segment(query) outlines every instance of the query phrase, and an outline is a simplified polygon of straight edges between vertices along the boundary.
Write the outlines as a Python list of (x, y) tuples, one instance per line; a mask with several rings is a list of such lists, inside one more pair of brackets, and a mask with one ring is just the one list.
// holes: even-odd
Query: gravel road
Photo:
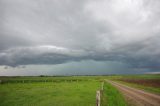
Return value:
[(160, 106), (160, 95), (153, 94), (148, 92), (145, 92), (145, 91), (130, 87), (123, 84), (118, 83), (113, 81), (105, 80), (110, 83), (114, 86), (119, 89), (120, 92), (122, 92), (126, 98), (132, 105), (137, 106)]

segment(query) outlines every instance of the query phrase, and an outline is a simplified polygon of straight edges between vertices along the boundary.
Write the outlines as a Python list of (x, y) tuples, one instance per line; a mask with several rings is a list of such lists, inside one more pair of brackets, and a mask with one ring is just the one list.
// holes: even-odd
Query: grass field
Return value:
[(36, 83), (14, 83), (4, 84), (0, 85), (0, 106), (95, 106), (95, 93), (98, 88), (99, 90), (100, 83), (97, 81), (83, 81), (79, 82), (55, 82), (50, 82), (42, 83), (44, 82)]
[[(144, 85), (136, 83), (126, 82), (130, 79), (135, 80), (133, 79), (144, 80), (155, 80), (160, 79), (160, 75), (127, 75), (123, 76), (119, 75), (114, 75), (116, 76), (72, 76), (64, 77), (66, 76), (60, 77), (47, 77), (43, 76), (39, 77), (0, 77), (0, 106), (95, 106), (96, 102), (96, 91), (101, 89), (101, 81), (104, 81), (104, 79), (115, 80), (130, 86), (136, 87), (138, 88), (147, 90), (151, 92), (158, 93), (160, 92), (160, 88), (158, 86), (158, 88), (154, 86)], [(127, 104), (122, 94), (114, 87), (110, 84), (106, 82), (105, 82), (104, 86), (104, 90), (102, 95), (101, 98), (101, 105), (104, 106), (126, 106)]]

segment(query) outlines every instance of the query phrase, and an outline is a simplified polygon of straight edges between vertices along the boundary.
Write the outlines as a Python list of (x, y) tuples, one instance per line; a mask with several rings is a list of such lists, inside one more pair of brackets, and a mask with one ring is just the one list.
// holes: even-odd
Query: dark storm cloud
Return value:
[(157, 66), (160, 64), (160, 49), (159, 51), (160, 43), (159, 44), (160, 36), (160, 9), (159, 11), (160, 1), (158, 0), (112, 0), (83, 0), (79, 1), (71, 0), (39, 0), (41, 1), (33, 0), (1, 0), (0, 3), (0, 24), (1, 22), (0, 29), (0, 65), (16, 66), (20, 65), (37, 64), (60, 64), (71, 61), (91, 60), (100, 61), (114, 61), (123, 62), (129, 64), (134, 67)]
[(72, 60), (77, 61), (81, 58), (86, 55), (83, 51), (77, 50), (71, 50), (64, 48), (52, 46), (38, 46), (36, 47), (21, 47), (7, 50), (1, 53), (0, 54), (0, 60), (1, 60), (0, 64), (3, 65), (15, 66), (19, 65), (36, 64), (58, 64), (63, 63), (67, 61), (71, 61)]

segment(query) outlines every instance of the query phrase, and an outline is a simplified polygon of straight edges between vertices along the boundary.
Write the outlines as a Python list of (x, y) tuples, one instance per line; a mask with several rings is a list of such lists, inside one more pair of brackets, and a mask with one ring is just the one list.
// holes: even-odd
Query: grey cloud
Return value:
[(33, 0), (0, 0), (0, 15), (1, 13), (0, 21), (1, 25), (0, 26), (0, 65), (6, 65), (13, 66), (33, 64), (60, 64), (65, 63), (71, 61), (92, 60), (99, 61), (114, 61), (123, 62), (129, 64), (133, 67), (158, 66), (160, 63), (159, 59), (160, 55), (160, 49), (159, 51), (160, 43), (159, 44), (160, 36), (160, 21), (159, 8), (160, 4), (159, 0), (123, 0), (119, 1), (115, 0), (93, 0), (83, 0), (79, 1), (71, 0), (39, 0), (41, 1)]
[(104, 52), (104, 51), (82, 50), (79, 49), (77, 50), (67, 48), (59, 47), (48, 45), (44, 46), (28, 47), (22, 47), (10, 49), (4, 51), (0, 53), (0, 60), (1, 60), (0, 64), (3, 65), (16, 66), (20, 65), (37, 64), (61, 64), (70, 61), (92, 60), (99, 61), (117, 61), (127, 63), (131, 65), (129, 66), (136, 67), (149, 67), (153, 68), (159, 66), (160, 62), (157, 58), (159, 58), (160, 56), (160, 50), (158, 49), (159, 50), (155, 49), (159, 47), (159, 42), (158, 42), (160, 38), (155, 37), (153, 38), (147, 39), (143, 41), (121, 46), (120, 47), (113, 50)]
[(86, 53), (84, 51), (78, 50), (72, 50), (65, 48), (53, 46), (48, 46), (49, 45), (45, 46), (29, 47), (20, 47), (6, 50), (0, 53), (0, 65), (5, 65), (14, 66), (22, 65), (35, 64), (58, 64), (63, 63), (69, 61), (77, 61), (86, 56)]

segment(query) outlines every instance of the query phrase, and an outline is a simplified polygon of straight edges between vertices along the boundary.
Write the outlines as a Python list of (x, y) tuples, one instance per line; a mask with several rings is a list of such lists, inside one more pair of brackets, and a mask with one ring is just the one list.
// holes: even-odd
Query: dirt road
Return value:
[(127, 86), (119, 83), (107, 80), (106, 81), (110, 83), (114, 86), (118, 88), (120, 91), (121, 92), (125, 95), (126, 98), (132, 105), (137, 106), (160, 106), (160, 96), (158, 95), (156, 95), (151, 93), (145, 92), (141, 90), (140, 90), (130, 87)]

